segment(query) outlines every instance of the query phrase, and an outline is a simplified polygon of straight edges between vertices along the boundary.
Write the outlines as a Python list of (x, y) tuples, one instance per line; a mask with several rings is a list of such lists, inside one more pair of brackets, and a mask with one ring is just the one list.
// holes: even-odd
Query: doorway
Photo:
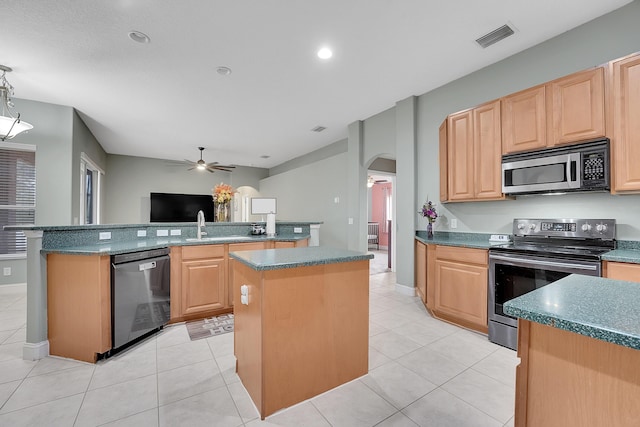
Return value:
[(395, 211), (395, 203), (393, 191), (395, 176), (391, 174), (386, 174), (379, 172), (370, 170), (367, 177), (368, 211), (367, 238), (368, 250), (374, 254), (374, 258), (370, 263), (370, 274), (374, 274), (385, 273), (391, 271), (395, 271), (395, 237), (393, 232), (394, 226), (393, 220)]

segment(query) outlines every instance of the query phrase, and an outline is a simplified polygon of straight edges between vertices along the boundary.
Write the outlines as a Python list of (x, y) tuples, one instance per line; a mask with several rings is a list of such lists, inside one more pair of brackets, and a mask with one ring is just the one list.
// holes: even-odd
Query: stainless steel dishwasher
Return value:
[(168, 248), (159, 249), (115, 255), (112, 256), (112, 273), (111, 277), (112, 303), (112, 344), (113, 350), (117, 350), (148, 333), (160, 328), (170, 320), (170, 260)]

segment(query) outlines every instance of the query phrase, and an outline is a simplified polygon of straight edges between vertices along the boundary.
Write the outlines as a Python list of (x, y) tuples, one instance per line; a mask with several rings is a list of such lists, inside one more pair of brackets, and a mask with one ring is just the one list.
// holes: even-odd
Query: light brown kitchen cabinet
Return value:
[(604, 69), (600, 67), (575, 73), (548, 83), (547, 88), (550, 108), (548, 112), (549, 134), (548, 146), (558, 145), (576, 142), (605, 136), (605, 106)]
[[(441, 127), (440, 132), (440, 159), (446, 152), (446, 159), (445, 166), (441, 168), (441, 197), (448, 197), (448, 201), (496, 200), (503, 199), (501, 177), (501, 118), (500, 101), (494, 101), (477, 107), (473, 109), (450, 115), (447, 120), (446, 133)], [(442, 191), (443, 184), (448, 186), (447, 191)], [(442, 176), (444, 171), (446, 177)]]
[(427, 278), (426, 289), (427, 287), (426, 296), (426, 305), (429, 310), (433, 310), (435, 302), (435, 291), (436, 269), (435, 265), (436, 257), (436, 245), (430, 244), (427, 247), (427, 268)]
[(447, 164), (448, 160), (447, 153), (447, 121), (446, 118), (440, 126), (439, 131), (439, 155), (440, 189), (440, 201), (445, 202), (448, 200), (448, 169)]
[(502, 111), (502, 154), (540, 149), (547, 147), (547, 126), (545, 98), (546, 90), (544, 85), (539, 85), (505, 97), (501, 99)]
[(485, 333), (487, 332), (487, 297), (488, 275), (488, 250), (436, 245), (435, 250), (435, 271), (433, 312), (435, 316), (459, 325)]
[(612, 167), (612, 192), (640, 192), (640, 140), (640, 54), (635, 54), (613, 61), (609, 64), (612, 76), (611, 104), (613, 112), (612, 116), (613, 126), (613, 132), (611, 141)]
[(636, 282), (640, 282), (640, 264), (619, 262), (603, 261), (603, 277), (612, 279)]
[(225, 250), (224, 245), (203, 245), (199, 246), (183, 246), (181, 269), (182, 298), (182, 316), (186, 317), (223, 309), (227, 306), (227, 292), (226, 269)]
[(426, 305), (427, 297), (427, 245), (415, 239), (415, 248), (414, 252), (415, 258), (415, 278), (416, 288), (418, 295)]

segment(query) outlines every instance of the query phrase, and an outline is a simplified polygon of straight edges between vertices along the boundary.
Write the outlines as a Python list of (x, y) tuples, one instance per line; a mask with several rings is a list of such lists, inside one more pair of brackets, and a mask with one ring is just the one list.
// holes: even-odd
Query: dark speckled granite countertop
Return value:
[(570, 275), (553, 283), (506, 302), (503, 310), (509, 315), (576, 333), (627, 347), (640, 350), (640, 283), (636, 283), (581, 275)]
[[(454, 246), (474, 248), (484, 249), (488, 249), (493, 245), (489, 242), (490, 234), (474, 233), (462, 233), (440, 232), (435, 232), (433, 239), (428, 239), (426, 231), (417, 231), (416, 234), (415, 239), (426, 244), (432, 244), (448, 246)], [(497, 242), (501, 244), (505, 242)]]
[(292, 248), (272, 249), (249, 251), (232, 252), (228, 255), (233, 258), (258, 271), (272, 270), (293, 268), (325, 264), (330, 264), (366, 260), (370, 260), (375, 256), (371, 253), (360, 252), (321, 246), (314, 247)]

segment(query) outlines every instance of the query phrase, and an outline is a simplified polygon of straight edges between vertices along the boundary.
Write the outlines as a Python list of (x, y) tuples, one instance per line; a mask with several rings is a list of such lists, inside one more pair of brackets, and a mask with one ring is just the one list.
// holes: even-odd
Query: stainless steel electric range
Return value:
[(505, 302), (560, 279), (571, 274), (579, 274), (591, 276), (601, 276), (601, 255), (615, 248), (615, 219), (513, 219), (513, 242), (494, 246), (489, 251), (488, 332), (490, 341), (515, 350), (517, 346), (517, 319), (503, 313), (502, 307)]

